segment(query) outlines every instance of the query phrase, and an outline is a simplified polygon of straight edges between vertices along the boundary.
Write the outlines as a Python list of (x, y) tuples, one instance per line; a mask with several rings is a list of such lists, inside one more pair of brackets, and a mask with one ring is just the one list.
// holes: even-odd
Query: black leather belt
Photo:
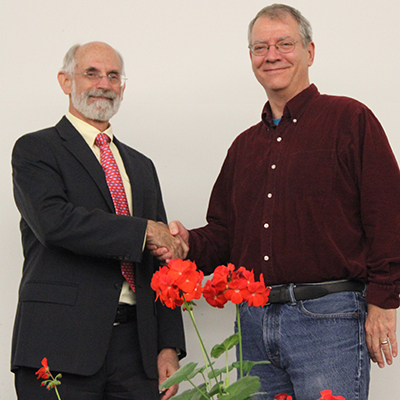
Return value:
[(137, 316), (136, 315), (136, 306), (134, 305), (122, 304), (118, 306), (117, 311), (114, 323), (118, 324), (122, 324), (126, 323), (130, 321), (136, 320)]
[(358, 281), (333, 281), (329, 282), (282, 285), (270, 286), (271, 290), (269, 296), (268, 304), (293, 302), (290, 294), (290, 290), (293, 290), (294, 299), (297, 301), (315, 299), (329, 294), (348, 291), (362, 292), (365, 288), (365, 284)]

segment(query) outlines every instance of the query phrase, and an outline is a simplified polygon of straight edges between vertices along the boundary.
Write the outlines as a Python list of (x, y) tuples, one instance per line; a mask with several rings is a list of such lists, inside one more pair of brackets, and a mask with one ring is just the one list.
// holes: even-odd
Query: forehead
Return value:
[(94, 68), (100, 71), (110, 72), (111, 71), (117, 71), (121, 72), (122, 67), (120, 58), (117, 54), (114, 49), (109, 46), (98, 44), (100, 45), (81, 46), (75, 54), (76, 69), (85, 70), (90, 68)]
[(299, 38), (300, 34), (300, 30), (298, 22), (289, 14), (284, 14), (280, 16), (275, 18), (271, 18), (267, 16), (262, 16), (257, 19), (254, 24), (251, 35), (252, 41), (259, 40), (277, 39), (287, 37), (289, 36), (295, 39)]

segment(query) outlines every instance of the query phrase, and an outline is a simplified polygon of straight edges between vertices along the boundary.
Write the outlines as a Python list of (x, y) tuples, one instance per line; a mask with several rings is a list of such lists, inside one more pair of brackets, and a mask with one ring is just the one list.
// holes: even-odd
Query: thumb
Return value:
[(172, 221), (169, 225), (169, 229), (171, 234), (174, 235), (174, 236), (179, 234), (180, 230), (179, 225), (179, 221)]

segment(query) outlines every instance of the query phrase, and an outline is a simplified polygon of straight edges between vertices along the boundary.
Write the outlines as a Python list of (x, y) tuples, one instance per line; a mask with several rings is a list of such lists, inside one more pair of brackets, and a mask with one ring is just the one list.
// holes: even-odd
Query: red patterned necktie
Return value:
[[(97, 135), (95, 141), (95, 145), (99, 147), (100, 151), (100, 159), (103, 170), (104, 170), (106, 179), (114, 205), (115, 209), (117, 215), (130, 215), (127, 199), (119, 169), (112, 153), (109, 147), (110, 137), (103, 133)], [(133, 263), (129, 262), (121, 262), (121, 270), (123, 275), (129, 284), (133, 291), (135, 291), (135, 287), (133, 269)]]

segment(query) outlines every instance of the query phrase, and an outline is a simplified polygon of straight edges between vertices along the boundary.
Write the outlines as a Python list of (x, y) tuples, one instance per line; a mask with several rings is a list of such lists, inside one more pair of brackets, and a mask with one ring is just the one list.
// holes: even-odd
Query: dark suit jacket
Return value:
[(165, 347), (184, 349), (184, 336), (180, 309), (171, 310), (161, 305), (150, 286), (151, 275), (159, 266), (147, 251), (141, 252), (148, 219), (166, 221), (159, 183), (154, 166), (149, 159), (115, 139), (131, 183), (133, 200), (133, 217), (116, 215), (102, 168), (92, 151), (70, 122), (64, 117), (56, 126), (21, 137), (15, 145), (12, 157), (15, 202), (21, 214), (21, 229), (23, 249), (25, 257), (13, 337), (11, 366), (13, 370), (21, 366), (38, 368), (43, 357), (47, 357), (52, 370), (83, 375), (91, 375), (98, 371), (104, 360), (112, 331), (123, 280), (120, 268), (120, 260), (135, 262), (135, 271), (139, 336), (145, 370), (149, 378), (157, 378), (157, 353)]

